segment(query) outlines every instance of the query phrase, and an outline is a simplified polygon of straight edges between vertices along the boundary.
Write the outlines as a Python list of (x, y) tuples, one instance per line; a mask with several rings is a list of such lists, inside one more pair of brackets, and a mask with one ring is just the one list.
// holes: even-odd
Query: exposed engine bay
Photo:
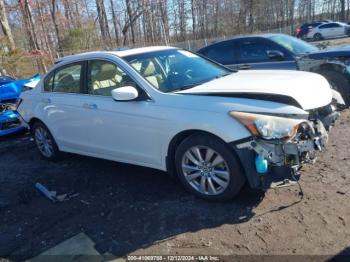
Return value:
[(288, 177), (291, 172), (293, 177), (303, 164), (313, 164), (316, 160), (316, 152), (321, 151), (325, 148), (328, 141), (328, 133), (340, 115), (333, 103), (326, 106), (315, 110), (310, 110), (308, 119), (302, 122), (299, 126), (295, 136), (290, 139), (272, 139), (270, 140), (257, 137), (254, 137), (244, 142), (236, 144), (235, 146), (239, 154), (242, 152), (253, 151), (255, 156), (255, 172), (251, 172), (252, 168), (246, 168), (246, 172), (250, 170), (250, 176), (258, 176), (260, 179), (252, 178), (250, 182), (253, 181), (254, 187), (261, 187), (261, 182), (265, 179), (266, 175), (271, 174), (276, 170), (283, 170), (282, 176)]

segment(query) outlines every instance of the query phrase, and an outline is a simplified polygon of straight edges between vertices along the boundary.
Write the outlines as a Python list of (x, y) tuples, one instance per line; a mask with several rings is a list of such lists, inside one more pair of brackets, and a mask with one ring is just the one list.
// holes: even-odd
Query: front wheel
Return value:
[(243, 172), (239, 161), (227, 144), (212, 135), (193, 135), (184, 140), (179, 146), (176, 152), (175, 159), (175, 164), (178, 176), (186, 189), (201, 198), (209, 200), (226, 200), (231, 199), (236, 196), (244, 184), (245, 180), (245, 176)]

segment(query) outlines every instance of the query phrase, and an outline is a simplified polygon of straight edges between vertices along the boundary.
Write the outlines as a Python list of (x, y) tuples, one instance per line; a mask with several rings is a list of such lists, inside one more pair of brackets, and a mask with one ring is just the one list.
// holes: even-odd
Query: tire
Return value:
[(323, 39), (323, 37), (320, 33), (316, 33), (313, 37), (313, 38), (315, 41), (319, 41)]
[[(186, 189), (197, 196), (204, 199), (216, 201), (223, 200), (228, 200), (234, 198), (239, 192), (244, 184), (246, 179), (239, 160), (234, 154), (227, 144), (214, 136), (202, 134), (195, 134), (185, 139), (178, 147), (175, 154), (175, 165), (178, 177)], [(203, 161), (199, 161), (198, 153)]]
[(60, 156), (60, 152), (56, 143), (52, 135), (46, 126), (41, 122), (37, 121), (31, 127), (31, 132), (34, 139), (36, 145), (41, 155), (45, 158), (52, 161), (58, 160)]
[(341, 73), (336, 71), (328, 70), (330, 71), (323, 70), (325, 71), (318, 72), (322, 75), (328, 80), (332, 88), (339, 92), (342, 96), (347, 106), (349, 106), (350, 104), (350, 87), (349, 80)]

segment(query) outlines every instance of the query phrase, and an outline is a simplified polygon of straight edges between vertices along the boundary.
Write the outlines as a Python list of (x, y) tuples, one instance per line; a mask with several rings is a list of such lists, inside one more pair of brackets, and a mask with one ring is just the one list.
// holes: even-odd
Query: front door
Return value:
[[(236, 50), (237, 64), (235, 69), (242, 70), (252, 69), (259, 70), (263, 69), (274, 70), (296, 70), (297, 68), (295, 60), (293, 58), (277, 45), (265, 39), (255, 38), (249, 38), (237, 41), (237, 52)], [(285, 55), (280, 59), (272, 59), (268, 56), (270, 51), (277, 51)]]
[(86, 95), (82, 97), (81, 105), (87, 120), (83, 124), (83, 129), (89, 137), (89, 153), (94, 156), (136, 164), (142, 164), (150, 166), (157, 166), (161, 164), (160, 141), (162, 117), (157, 117), (157, 109), (153, 101), (146, 100), (132, 101), (126, 101), (122, 102), (113, 100), (111, 93), (113, 89), (129, 85), (137, 87), (136, 83), (119, 67), (110, 61), (100, 60), (92, 60), (88, 62), (87, 74)]

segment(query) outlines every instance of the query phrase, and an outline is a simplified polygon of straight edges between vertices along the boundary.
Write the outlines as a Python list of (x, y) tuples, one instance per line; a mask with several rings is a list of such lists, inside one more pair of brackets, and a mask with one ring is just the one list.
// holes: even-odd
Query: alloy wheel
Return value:
[(187, 182), (191, 185), (194, 189), (202, 194), (211, 195), (217, 195), (222, 193), (226, 189), (229, 184), (230, 178), (230, 172), (227, 164), (223, 157), (217, 152), (211, 148), (206, 146), (194, 146), (186, 151), (182, 159), (182, 170)]
[(45, 157), (50, 158), (53, 154), (54, 150), (53, 146), (53, 142), (48, 132), (42, 127), (40, 126), (36, 128), (34, 134), (36, 143), (39, 150)]

